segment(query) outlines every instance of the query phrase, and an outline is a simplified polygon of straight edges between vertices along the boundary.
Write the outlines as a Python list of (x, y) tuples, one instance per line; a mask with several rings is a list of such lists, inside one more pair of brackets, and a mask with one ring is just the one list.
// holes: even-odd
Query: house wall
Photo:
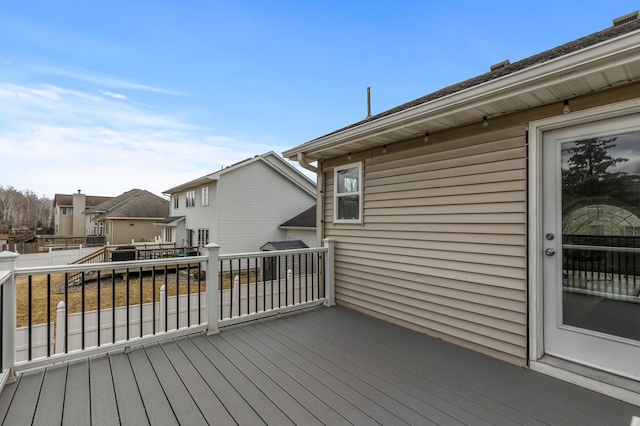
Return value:
[(316, 232), (315, 228), (310, 228), (308, 229), (285, 229), (285, 236), (284, 240), (300, 240), (305, 243), (309, 247), (317, 247), (316, 238)]
[(170, 200), (170, 216), (186, 216), (185, 221), (177, 225), (175, 232), (176, 232), (175, 241), (178, 247), (186, 246), (186, 229), (190, 229), (194, 230), (194, 239), (197, 240), (198, 235), (197, 233), (198, 229), (209, 229), (209, 242), (216, 242), (217, 224), (217, 219), (218, 215), (216, 206), (217, 194), (217, 181), (212, 181), (208, 184), (209, 188), (209, 206), (202, 206), (202, 197), (201, 188), (205, 185), (201, 185), (193, 188), (196, 192), (195, 206), (186, 208), (186, 191), (179, 192), (179, 205), (178, 209), (174, 209), (173, 199)]
[(160, 229), (152, 224), (159, 219), (155, 219), (126, 219), (110, 220), (110, 232), (107, 238), (108, 244), (113, 245), (130, 244), (133, 239), (136, 242), (149, 242), (154, 240), (154, 238), (160, 235)]
[(72, 229), (72, 235), (75, 237), (85, 237), (87, 233), (87, 217), (83, 213), (86, 208), (86, 194), (76, 194), (78, 193), (72, 195), (73, 202)]
[[(561, 113), (554, 105), (494, 119), (484, 129), (480, 123), (431, 135), (429, 144), (422, 142), (422, 137), (396, 144), (387, 144), (387, 155), (380, 148), (353, 154), (352, 159), (341, 158), (325, 161), (323, 166), (325, 199), (324, 210), (324, 236), (336, 240), (336, 299), (337, 303), (519, 365), (525, 365), (527, 358), (527, 317), (526, 126), (529, 121)], [(333, 224), (333, 168), (337, 165), (352, 163), (359, 160), (364, 164), (364, 208), (362, 225)], [(572, 111), (639, 96), (638, 86), (634, 85), (571, 101)]]
[(212, 240), (221, 246), (221, 253), (231, 253), (259, 251), (260, 247), (269, 241), (278, 241), (287, 239), (285, 231), (278, 228), (280, 224), (315, 204), (315, 196), (308, 193), (261, 161), (256, 161), (222, 175), (218, 184), (219, 221), (218, 240)]
[(55, 211), (55, 216), (54, 218), (56, 235), (66, 235), (70, 236), (73, 235), (73, 215), (62, 215), (61, 207), (73, 207), (71, 206), (56, 206)]

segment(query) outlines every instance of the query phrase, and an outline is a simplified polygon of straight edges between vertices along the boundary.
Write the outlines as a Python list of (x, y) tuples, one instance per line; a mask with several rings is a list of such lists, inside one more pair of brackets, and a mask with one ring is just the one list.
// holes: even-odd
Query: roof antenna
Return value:
[(371, 113), (371, 91), (370, 87), (367, 87), (367, 117), (365, 118), (369, 118), (372, 116)]

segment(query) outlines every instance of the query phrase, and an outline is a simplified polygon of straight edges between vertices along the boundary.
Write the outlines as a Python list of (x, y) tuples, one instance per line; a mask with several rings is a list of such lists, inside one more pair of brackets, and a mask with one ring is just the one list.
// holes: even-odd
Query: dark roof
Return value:
[(264, 245), (259, 249), (262, 251), (268, 251), (287, 250), (294, 249), (309, 248), (306, 244), (300, 240), (290, 240), (286, 241), (281, 241), (269, 242)]
[(280, 227), (293, 227), (316, 228), (316, 204), (296, 216), (288, 220), (280, 225)]
[(158, 225), (169, 224), (173, 222), (185, 219), (186, 216), (169, 216), (159, 221), (153, 222)]
[(169, 212), (169, 201), (145, 190), (133, 189), (118, 196), (87, 210), (88, 213), (99, 213), (94, 219), (117, 218), (165, 218)]
[[(73, 194), (54, 194), (54, 206), (59, 205), (66, 205), (73, 206)], [(85, 204), (87, 208), (95, 206), (109, 200), (114, 197), (102, 196), (95, 196), (87, 195), (85, 199)]]
[(625, 24), (609, 28), (535, 55), (490, 72), (472, 78), (456, 84), (452, 85), (370, 117), (304, 143), (296, 148), (301, 148), (318, 140), (326, 137), (385, 117), (446, 96), (505, 76), (549, 61), (578, 51), (617, 37), (640, 29), (640, 18)]

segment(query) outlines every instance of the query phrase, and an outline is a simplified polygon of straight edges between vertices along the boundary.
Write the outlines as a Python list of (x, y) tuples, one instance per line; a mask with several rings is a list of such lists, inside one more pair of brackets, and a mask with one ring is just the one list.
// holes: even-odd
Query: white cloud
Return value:
[(41, 74), (48, 75), (53, 75), (65, 77), (85, 82), (113, 88), (144, 91), (177, 96), (184, 96), (185, 93), (169, 89), (152, 86), (134, 82), (118, 77), (98, 73), (88, 70), (77, 70), (77, 71), (50, 66), (37, 66), (35, 71)]
[(115, 93), (107, 91), (100, 91), (103, 95), (111, 97), (115, 99), (122, 99), (120, 100), (128, 99), (128, 97), (122, 94)]
[(112, 96), (102, 97), (83, 92), (50, 85), (29, 86), (12, 84), (0, 84), (0, 154), (3, 165), (1, 185), (11, 185), (22, 190), (29, 189), (41, 194), (68, 193), (80, 188), (92, 195), (117, 195), (134, 187), (146, 189), (158, 194), (163, 190), (217, 170), (223, 165), (229, 165), (272, 149), (250, 141), (222, 135), (215, 135), (211, 130), (157, 111), (132, 105)]

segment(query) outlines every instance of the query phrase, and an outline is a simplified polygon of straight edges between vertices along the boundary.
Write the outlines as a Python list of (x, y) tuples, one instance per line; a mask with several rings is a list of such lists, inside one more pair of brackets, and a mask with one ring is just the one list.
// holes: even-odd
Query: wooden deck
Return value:
[(632, 415), (640, 416), (640, 407), (624, 403), (567, 383), (338, 307), (322, 307), (301, 313), (224, 328), (219, 335), (208, 337), (198, 334), (133, 348), (130, 353), (119, 352), (23, 373), (15, 384), (8, 385), (0, 396), (0, 417), (5, 425), (41, 424), (90, 425), (143, 424), (224, 425), (228, 424), (313, 425), (318, 424), (393, 425), (629, 425)]

